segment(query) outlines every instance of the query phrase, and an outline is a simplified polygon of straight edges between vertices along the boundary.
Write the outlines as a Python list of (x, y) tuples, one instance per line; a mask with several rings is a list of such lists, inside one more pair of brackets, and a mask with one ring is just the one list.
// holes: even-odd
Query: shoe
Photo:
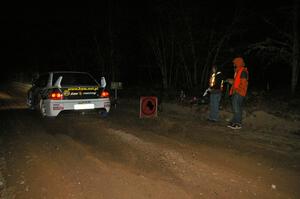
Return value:
[(226, 126), (228, 127), (235, 130), (240, 129), (243, 127), (239, 124), (233, 124), (231, 125)]
[(233, 123), (230, 121), (229, 120), (227, 127), (229, 127), (233, 125), (235, 123)]
[(213, 119), (207, 118), (207, 121), (215, 123), (215, 122), (219, 122), (218, 121)]

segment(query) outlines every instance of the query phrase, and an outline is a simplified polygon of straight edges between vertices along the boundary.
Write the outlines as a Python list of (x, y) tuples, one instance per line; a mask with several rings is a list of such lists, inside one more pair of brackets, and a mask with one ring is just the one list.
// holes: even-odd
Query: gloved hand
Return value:
[(233, 84), (233, 79), (229, 79), (231, 78), (227, 79), (226, 78), (225, 83)]

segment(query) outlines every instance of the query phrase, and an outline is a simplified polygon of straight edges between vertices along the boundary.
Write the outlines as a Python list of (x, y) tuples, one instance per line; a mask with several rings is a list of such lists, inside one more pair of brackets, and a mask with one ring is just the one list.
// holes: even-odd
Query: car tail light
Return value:
[(49, 93), (49, 99), (54, 100), (62, 100), (63, 98), (63, 94), (59, 91), (53, 91)]
[(104, 98), (108, 98), (110, 94), (109, 93), (108, 91), (104, 90), (100, 93), (100, 97)]

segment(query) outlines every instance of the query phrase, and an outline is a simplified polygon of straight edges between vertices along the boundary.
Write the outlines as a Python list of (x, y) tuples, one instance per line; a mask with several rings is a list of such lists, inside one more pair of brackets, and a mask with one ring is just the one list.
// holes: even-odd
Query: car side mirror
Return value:
[(105, 88), (106, 86), (106, 82), (105, 77), (101, 77), (101, 79), (100, 84), (102, 88)]

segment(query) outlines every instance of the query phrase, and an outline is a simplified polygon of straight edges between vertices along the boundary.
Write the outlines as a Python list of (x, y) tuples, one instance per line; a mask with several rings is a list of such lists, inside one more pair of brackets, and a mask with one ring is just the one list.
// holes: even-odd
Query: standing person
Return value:
[(233, 59), (234, 71), (235, 71), (234, 75), (234, 79), (227, 79), (227, 83), (228, 81), (231, 85), (232, 84), (229, 95), (231, 95), (232, 103), (233, 116), (230, 122), (229, 123), (228, 127), (234, 129), (241, 129), (242, 127), (242, 106), (244, 98), (245, 97), (247, 93), (248, 83), (248, 71), (245, 65), (244, 61), (242, 57), (237, 57)]
[(210, 111), (208, 119), (210, 121), (215, 122), (219, 121), (219, 106), (222, 94), (223, 82), (223, 75), (216, 65), (213, 65), (212, 68), (211, 75), (209, 81), (210, 100), (209, 107), (210, 107)]

